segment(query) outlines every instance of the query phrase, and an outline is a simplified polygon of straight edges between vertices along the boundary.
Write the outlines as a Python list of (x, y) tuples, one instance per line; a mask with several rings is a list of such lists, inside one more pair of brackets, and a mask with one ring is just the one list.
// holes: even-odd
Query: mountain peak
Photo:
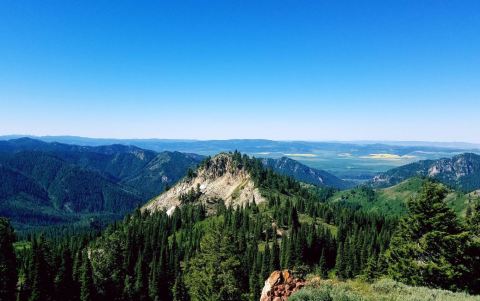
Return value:
[(167, 209), (170, 213), (176, 207), (188, 203), (201, 203), (206, 205), (207, 209), (221, 200), (225, 201), (225, 205), (240, 206), (252, 202), (259, 203), (265, 201), (247, 169), (239, 162), (234, 158), (235, 154), (227, 153), (221, 153), (213, 157), (206, 159), (195, 172), (191, 172), (182, 180), (170, 189), (152, 200), (143, 208), (149, 210), (154, 211)]

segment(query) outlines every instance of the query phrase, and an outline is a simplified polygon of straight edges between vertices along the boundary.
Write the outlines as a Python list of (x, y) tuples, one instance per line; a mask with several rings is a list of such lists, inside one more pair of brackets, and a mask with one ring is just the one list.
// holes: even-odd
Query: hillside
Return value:
[(292, 177), (299, 181), (318, 186), (326, 186), (341, 189), (346, 189), (355, 186), (355, 183), (342, 180), (332, 174), (325, 171), (309, 167), (295, 160), (286, 157), (282, 157), (278, 159), (266, 158), (262, 159), (262, 163), (267, 167), (280, 174)]
[(394, 185), (414, 176), (430, 177), (438, 180), (445, 184), (456, 188), (466, 192), (470, 192), (480, 188), (480, 155), (472, 153), (464, 153), (450, 158), (446, 158), (435, 160), (423, 160), (395, 168), (375, 176), (370, 183), (375, 187), (386, 187)]
[[(402, 182), (390, 187), (373, 189), (367, 186), (363, 186), (344, 191), (338, 192), (328, 200), (332, 203), (339, 203), (384, 215), (402, 215), (407, 212), (407, 208), (406, 204), (408, 200), (417, 196), (426, 180), (425, 178), (413, 177)], [(473, 204), (474, 200), (479, 198), (474, 194), (466, 194), (460, 191), (450, 189), (446, 199), (447, 204), (458, 214), (464, 215), (467, 208)], [(445, 186), (439, 183), (438, 185)]]
[(48, 143), (28, 138), (22, 138), (0, 142), (0, 162), (9, 156), (24, 151), (34, 151), (50, 154), (68, 163), (97, 172), (103, 176), (123, 185), (131, 186), (143, 198), (148, 199), (159, 194), (165, 187), (173, 184), (186, 174), (187, 170), (196, 166), (204, 158), (202, 156), (177, 152), (163, 152), (159, 153), (131, 146), (117, 144), (92, 147), (66, 144), (54, 142)]
[(86, 214), (106, 212), (121, 215), (142, 203), (142, 198), (136, 191), (127, 186), (122, 185), (111, 180), (94, 171), (79, 167), (68, 163), (50, 154), (35, 152), (21, 152), (11, 157), (5, 162), (0, 171), (0, 184), (2, 192), (0, 196), (0, 211), (2, 216), (10, 217), (16, 223), (20, 223), (26, 226), (61, 223), (68, 221), (78, 221), (80, 214)]
[(164, 193), (150, 201), (144, 208), (151, 211), (156, 211), (166, 209), (170, 210), (183, 204), (196, 202), (200, 202), (206, 204), (214, 204), (218, 200), (224, 200), (226, 205), (241, 206), (251, 202), (260, 203), (264, 200), (255, 184), (249, 171), (243, 166), (237, 164), (231, 154), (222, 153), (212, 158), (207, 160), (195, 173), (181, 181)]
[(163, 191), (167, 186), (172, 185), (186, 174), (188, 169), (196, 166), (202, 157), (196, 155), (173, 152), (156, 153), (131, 146), (113, 145), (109, 146), (89, 147), (43, 142), (25, 138), (0, 142), (0, 215), (11, 218), (18, 229), (34, 226), (70, 223), (74, 223), (91, 216), (105, 216), (109, 219), (122, 217), (126, 213)]

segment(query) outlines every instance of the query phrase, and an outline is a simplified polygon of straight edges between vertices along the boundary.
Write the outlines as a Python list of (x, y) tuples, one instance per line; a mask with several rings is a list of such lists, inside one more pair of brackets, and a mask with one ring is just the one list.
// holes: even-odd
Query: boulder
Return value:
[(274, 271), (265, 282), (260, 299), (260, 301), (286, 301), (290, 295), (300, 289), (305, 285), (305, 281), (299, 278), (295, 278), (289, 270), (284, 270), (282, 271)]

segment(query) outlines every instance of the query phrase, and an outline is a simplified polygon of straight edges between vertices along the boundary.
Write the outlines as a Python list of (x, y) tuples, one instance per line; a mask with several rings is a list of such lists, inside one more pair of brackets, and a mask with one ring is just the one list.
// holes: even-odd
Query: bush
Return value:
[(289, 300), (294, 301), (361, 301), (366, 300), (362, 298), (362, 297), (351, 291), (349, 289), (346, 285), (326, 285), (316, 288), (307, 288), (299, 291), (290, 297)]
[(342, 282), (323, 281), (312, 282), (308, 287), (293, 294), (289, 299), (291, 301), (480, 301), (480, 296), (474, 296), (463, 293), (457, 293), (440, 289), (432, 289), (425, 287), (413, 287), (388, 279), (382, 279), (370, 285), (362, 281)]

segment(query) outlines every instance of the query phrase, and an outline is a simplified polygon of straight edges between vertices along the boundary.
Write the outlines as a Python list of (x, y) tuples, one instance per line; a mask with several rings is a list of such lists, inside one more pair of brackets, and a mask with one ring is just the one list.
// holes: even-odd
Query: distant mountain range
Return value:
[(93, 138), (73, 136), (39, 136), (9, 135), (7, 136), (0, 136), (0, 140), (5, 140), (16, 139), (26, 137), (47, 142), (57, 142), (87, 146), (98, 146), (115, 144), (132, 145), (146, 149), (157, 151), (173, 151), (190, 152), (202, 154), (216, 154), (223, 151), (232, 151), (236, 150), (246, 153), (287, 153), (291, 154), (306, 153), (314, 153), (319, 150), (325, 151), (344, 152), (360, 155), (368, 155), (374, 153), (388, 153), (402, 155), (418, 151), (426, 152), (431, 151), (435, 152), (448, 150), (449, 152), (471, 150), (475, 150), (480, 151), (480, 144), (460, 142), (436, 142), (414, 141), (282, 141), (263, 139), (242, 139), (208, 140), (168, 139), (126, 139), (104, 138)]
[[(456, 142), (452, 143), (380, 141), (355, 141), (347, 142), (325, 141), (278, 141), (262, 139), (199, 140), (163, 139), (106, 139), (66, 136), (51, 136), (35, 137), (30, 137), (47, 142), (57, 142), (82, 146), (97, 146), (117, 144), (136, 147), (157, 152), (168, 151), (175, 151), (213, 156), (221, 152), (238, 151), (256, 157), (277, 159), (283, 157), (291, 158), (313, 168), (324, 170), (341, 179), (360, 183), (370, 179), (375, 175), (393, 168), (421, 160), (433, 160), (445, 157), (450, 157), (464, 152), (480, 153), (480, 145), (469, 143)], [(0, 140), (4, 139), (18, 138), (22, 136), (0, 136)]]
[(315, 185), (320, 187), (324, 186), (333, 187), (339, 189), (345, 189), (350, 188), (356, 185), (355, 183), (343, 180), (323, 170), (315, 169), (307, 166), (295, 160), (286, 157), (282, 157), (278, 159), (266, 158), (262, 159), (262, 163), (267, 167), (280, 174), (292, 177), (299, 181), (306, 183)]
[(436, 160), (423, 160), (392, 169), (384, 173), (379, 174), (372, 179), (371, 184), (375, 187), (386, 187), (395, 185), (409, 178), (417, 176), (434, 178), (445, 184), (460, 190), (467, 192), (480, 189), (480, 155), (472, 153), (465, 153), (448, 158), (444, 158)]

